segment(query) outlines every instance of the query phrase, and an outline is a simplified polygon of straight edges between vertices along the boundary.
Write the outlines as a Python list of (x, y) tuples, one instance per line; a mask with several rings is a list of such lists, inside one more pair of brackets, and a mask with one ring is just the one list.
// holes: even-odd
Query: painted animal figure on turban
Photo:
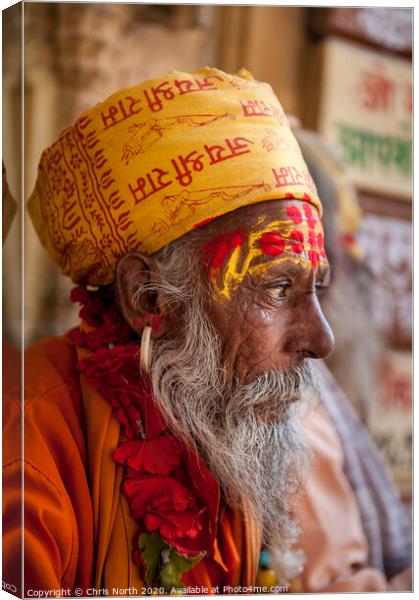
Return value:
[[(293, 548), (299, 529), (290, 512), (289, 497), (297, 488), (308, 457), (299, 419), (300, 409), (320, 392), (314, 361), (328, 356), (333, 348), (333, 335), (321, 309), (317, 295), (329, 284), (330, 270), (324, 249), (320, 199), (280, 104), (268, 84), (256, 82), (246, 70), (234, 76), (207, 67), (192, 75), (175, 72), (117, 93), (85, 114), (42, 154), (37, 183), (28, 207), (45, 250), (77, 284), (71, 299), (81, 305), (81, 323), (62, 338), (49, 338), (29, 349), (25, 361), (25, 589), (118, 594), (133, 595), (155, 593), (231, 593), (237, 591), (301, 591), (302, 555)], [(21, 466), (20, 457), (7, 455), (5, 503), (12, 506)], [(10, 524), (6, 532), (11, 560), (19, 531)], [(9, 432), (18, 427), (18, 408), (10, 413)]]

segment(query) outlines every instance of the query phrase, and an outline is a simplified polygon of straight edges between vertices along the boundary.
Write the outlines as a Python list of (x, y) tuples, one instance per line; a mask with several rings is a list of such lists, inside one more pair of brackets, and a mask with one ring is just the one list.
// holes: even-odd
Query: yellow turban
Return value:
[(216, 217), (250, 204), (273, 199), (291, 198), (304, 199), (321, 211), (317, 192), (282, 108), (269, 84), (257, 82), (245, 69), (233, 76), (213, 68), (204, 68), (194, 74), (171, 72), (162, 77), (119, 91), (81, 116), (73, 126), (63, 131), (57, 142), (42, 153), (37, 181), (28, 206), (36, 231), (48, 253), (74, 281), (98, 285), (111, 284), (117, 259), (129, 249), (153, 253), (184, 234)]

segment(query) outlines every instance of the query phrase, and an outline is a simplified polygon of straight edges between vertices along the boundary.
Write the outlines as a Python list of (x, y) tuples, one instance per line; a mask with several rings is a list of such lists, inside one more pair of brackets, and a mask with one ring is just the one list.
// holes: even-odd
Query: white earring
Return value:
[(150, 326), (147, 326), (143, 329), (141, 341), (140, 356), (140, 367), (145, 373), (149, 372), (152, 350), (152, 345), (151, 334), (152, 330)]

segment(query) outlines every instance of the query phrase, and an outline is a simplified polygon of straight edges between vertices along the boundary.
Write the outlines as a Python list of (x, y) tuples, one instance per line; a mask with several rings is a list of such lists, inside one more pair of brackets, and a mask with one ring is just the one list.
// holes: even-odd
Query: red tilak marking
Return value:
[(303, 208), (307, 221), (308, 225), (310, 229), (314, 229), (318, 219), (313, 215), (312, 208), (309, 204), (305, 204), (304, 203)]
[(228, 257), (231, 253), (232, 249), (226, 242), (220, 242), (211, 261), (211, 270), (220, 270)]
[(230, 257), (234, 249), (242, 246), (244, 242), (245, 236), (244, 230), (241, 228), (234, 231), (219, 235), (215, 239), (210, 241), (203, 247), (202, 251), (204, 258), (203, 265), (210, 269), (211, 277), (214, 278), (217, 276), (217, 272), (220, 271), (225, 263)]
[(317, 248), (317, 237), (314, 231), (312, 230), (311, 229), (308, 233), (308, 239), (310, 246), (312, 250), (316, 250)]
[(263, 253), (272, 256), (278, 256), (282, 254), (285, 250), (286, 240), (277, 233), (273, 232), (265, 232), (261, 237), (259, 243)]
[(311, 263), (313, 267), (316, 267), (318, 265), (319, 261), (319, 254), (318, 252), (314, 250), (310, 250), (308, 253), (308, 256)]
[(291, 247), (294, 253), (301, 254), (304, 250), (304, 233), (299, 230), (292, 230), (290, 236), (293, 241), (291, 244)]
[(318, 233), (317, 236), (317, 246), (321, 256), (326, 256), (324, 246), (324, 238), (322, 233)]
[(243, 243), (244, 240), (243, 235), (241, 232), (238, 231), (233, 233), (230, 244), (234, 248), (240, 247)]
[(301, 224), (303, 219), (302, 214), (298, 207), (294, 205), (290, 205), (292, 206), (287, 207), (287, 214), (290, 218), (295, 224)]

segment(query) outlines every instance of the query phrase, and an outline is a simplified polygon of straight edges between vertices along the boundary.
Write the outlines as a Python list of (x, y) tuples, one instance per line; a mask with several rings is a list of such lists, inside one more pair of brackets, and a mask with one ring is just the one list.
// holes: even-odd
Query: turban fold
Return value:
[(171, 72), (162, 77), (119, 91), (81, 116), (74, 125), (63, 131), (57, 142), (44, 151), (40, 160), (37, 182), (27, 205), (35, 228), (48, 253), (74, 281), (96, 285), (111, 284), (117, 259), (130, 249), (152, 254), (177, 238), (217, 217), (247, 205), (268, 200), (291, 198), (304, 199), (322, 212), (316, 189), (282, 108), (269, 84), (256, 81), (247, 70), (233, 76), (207, 66), (194, 74)]

